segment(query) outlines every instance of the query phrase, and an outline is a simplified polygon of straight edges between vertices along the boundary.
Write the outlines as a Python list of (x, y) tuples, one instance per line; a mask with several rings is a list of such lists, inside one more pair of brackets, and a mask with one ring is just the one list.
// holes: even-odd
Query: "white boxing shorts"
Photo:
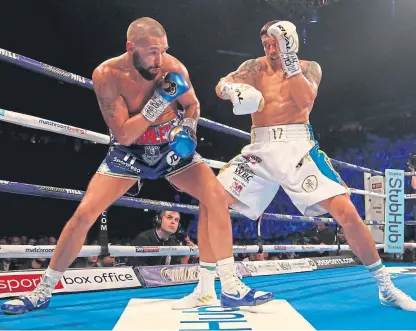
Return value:
[(304, 216), (318, 216), (328, 212), (320, 206), (319, 202), (338, 195), (349, 193), (348, 188), (334, 169), (328, 157), (319, 148), (318, 142), (314, 139), (311, 126), (306, 124), (291, 124), (274, 126), (253, 128), (251, 132), (251, 143), (242, 149), (241, 154), (237, 156), (221, 169), (217, 177), (224, 187), (237, 201), (229, 207), (253, 220), (257, 219), (269, 205), (275, 196), (281, 185), (293, 203)]

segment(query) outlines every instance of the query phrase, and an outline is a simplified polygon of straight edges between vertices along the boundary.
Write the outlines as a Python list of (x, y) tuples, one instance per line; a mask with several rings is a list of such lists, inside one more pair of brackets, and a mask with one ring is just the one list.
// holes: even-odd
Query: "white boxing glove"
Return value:
[(279, 54), (281, 61), (283, 69), (287, 77), (290, 77), (302, 73), (301, 68), (299, 60), (296, 54), (299, 49), (299, 39), (298, 35), (296, 31), (296, 26), (292, 23), (288, 21), (280, 21), (270, 26), (267, 31), (268, 35), (276, 37), (280, 51)]
[(221, 93), (224, 98), (228, 99), (232, 102), (233, 106), (233, 113), (236, 115), (242, 115), (251, 114), (262, 110), (264, 106), (264, 99), (262, 93), (250, 85), (241, 83), (224, 83), (221, 88)]

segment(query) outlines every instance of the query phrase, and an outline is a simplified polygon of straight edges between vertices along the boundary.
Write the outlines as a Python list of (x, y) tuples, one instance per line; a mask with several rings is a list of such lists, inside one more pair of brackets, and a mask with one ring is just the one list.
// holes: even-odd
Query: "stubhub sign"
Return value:
[[(243, 308), (223, 308), (219, 305), (202, 307), (186, 310), (172, 310), (171, 307), (174, 300), (158, 299), (131, 299), (113, 330), (121, 331), (138, 330), (161, 331), (200, 330), (226, 330), (230, 331), (235, 330), (253, 331), (306, 330), (315, 330), (313, 326), (285, 300), (275, 300), (258, 307), (251, 307), (244, 310)], [(138, 327), (138, 321), (140, 321), (140, 327)], [(159, 317), (163, 314), (163, 318)]]
[[(80, 269), (70, 269), (65, 272), (63, 277), (58, 283), (55, 288), (54, 293), (59, 292), (79, 292), (99, 290), (117, 289), (122, 288), (135, 288), (141, 286), (132, 268), (128, 267), (122, 267), (118, 268), (102, 268)], [(32, 291), (38, 285), (41, 280), (42, 275), (42, 271), (24, 271), (22, 272), (9, 272), (0, 274), (0, 297), (6, 297), (20, 295)]]

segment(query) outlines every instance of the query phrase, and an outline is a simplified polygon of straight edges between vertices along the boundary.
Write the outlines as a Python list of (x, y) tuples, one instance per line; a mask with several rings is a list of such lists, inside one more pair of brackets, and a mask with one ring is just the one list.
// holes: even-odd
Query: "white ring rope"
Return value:
[[(141, 256), (163, 256), (167, 255), (174, 256), (187, 256), (199, 254), (198, 246), (116, 246), (109, 245), (109, 251), (110, 255), (116, 257)], [(39, 246), (23, 245), (2, 245), (0, 251), (0, 258), (51, 258), (56, 246), (46, 245)], [(344, 251), (352, 251), (348, 245), (280, 245), (263, 245), (263, 252), (272, 253), (307, 252)], [(95, 245), (82, 247), (77, 257), (99, 256), (101, 253), (101, 246)], [(241, 246), (233, 246), (233, 253), (258, 253), (260, 248), (258, 245), (253, 245)], [(404, 243), (405, 247), (416, 247), (416, 243)], [(376, 244), (376, 249), (382, 249), (386, 246), (383, 244)]]

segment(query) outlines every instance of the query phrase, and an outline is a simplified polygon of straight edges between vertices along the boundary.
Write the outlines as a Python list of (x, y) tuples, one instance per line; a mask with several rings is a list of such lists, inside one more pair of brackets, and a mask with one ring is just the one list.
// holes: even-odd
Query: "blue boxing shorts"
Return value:
[(145, 179), (151, 179), (168, 178), (198, 163), (203, 162), (202, 156), (195, 152), (188, 157), (183, 159), (176, 155), (169, 147), (168, 134), (171, 128), (177, 125), (179, 119), (175, 119), (165, 123), (149, 127), (134, 143), (129, 146), (120, 145), (111, 133), (111, 137), (109, 150), (106, 157), (98, 168), (97, 173), (110, 176), (122, 178), (129, 178), (138, 180)]

